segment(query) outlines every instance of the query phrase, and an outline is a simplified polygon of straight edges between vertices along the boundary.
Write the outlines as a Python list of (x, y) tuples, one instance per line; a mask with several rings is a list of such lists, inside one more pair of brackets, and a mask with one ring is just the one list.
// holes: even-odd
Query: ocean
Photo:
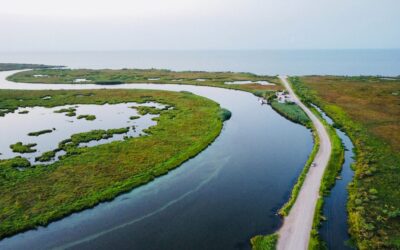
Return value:
[(36, 63), (56, 65), (62, 65), (73, 68), (110, 68), (114, 69), (123, 68), (158, 68), (174, 70), (219, 71), (249, 72), (258, 74), (271, 75), (285, 74), (290, 75), (371, 75), (396, 76), (400, 75), (400, 49), (374, 50), (369, 50), (242, 50), (184, 51), (115, 51), (47, 52), (0, 52), (0, 62), (7, 63)]

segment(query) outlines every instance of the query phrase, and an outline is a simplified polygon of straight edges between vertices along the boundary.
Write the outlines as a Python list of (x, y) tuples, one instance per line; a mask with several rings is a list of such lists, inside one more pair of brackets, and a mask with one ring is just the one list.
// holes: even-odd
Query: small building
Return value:
[(294, 102), (291, 96), (283, 91), (281, 92), (276, 92), (277, 101), (280, 103), (292, 103)]
[(79, 78), (72, 81), (75, 83), (89, 82), (91, 81), (83, 78)]

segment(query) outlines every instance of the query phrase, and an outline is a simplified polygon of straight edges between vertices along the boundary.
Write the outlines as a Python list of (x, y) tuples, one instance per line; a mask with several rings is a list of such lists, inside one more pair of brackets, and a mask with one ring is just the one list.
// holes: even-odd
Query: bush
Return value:
[(232, 114), (230, 111), (224, 108), (221, 108), (220, 112), (219, 113), (220, 119), (223, 121), (229, 120), (231, 118)]

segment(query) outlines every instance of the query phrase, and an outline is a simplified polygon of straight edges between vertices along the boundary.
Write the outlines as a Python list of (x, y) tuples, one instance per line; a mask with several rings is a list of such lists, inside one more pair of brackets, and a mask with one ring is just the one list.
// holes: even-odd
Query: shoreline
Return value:
[[(98, 84), (97, 86), (92, 84), (74, 84), (74, 86), (79, 87), (84, 86), (86, 87), (84, 88), (89, 87), (90, 90), (92, 85), (95, 86), (98, 88)], [(296, 123), (296, 122), (286, 116), (280, 112), (279, 113), (276, 109), (272, 108), (275, 112), (276, 112), (281, 116), (290, 121)], [(305, 170), (306, 167), (308, 171), (307, 165), (309, 165), (311, 164), (310, 160), (308, 160), (301, 173), (298, 177), (299, 180), (303, 174)], [(27, 85), (25, 84), (33, 85), (37, 85), (37, 82), (36, 84), (24, 83), (12, 83), (18, 85), (18, 84)], [(310, 156), (311, 158), (311, 156), (315, 150), (316, 143), (315, 145), (316, 140), (314, 138), (314, 148)], [(254, 92), (247, 90), (240, 90), (242, 91), (250, 93), (255, 94)], [(65, 85), (63, 84), (57, 84), (58, 86), (56, 87), (62, 87), (59, 85)], [(43, 84), (41, 85), (46, 85), (50, 88), (49, 84)], [(294, 186), (291, 190), (292, 193), (294, 188)], [(118, 85), (114, 87), (114, 88), (118, 88)], [(17, 87), (21, 87), (23, 86), (19, 86)], [(216, 86), (212, 86), (210, 87), (214, 87)], [(290, 202), (290, 198), (289, 201), (287, 202)], [(159, 83), (162, 84), (164, 83)], [(70, 85), (69, 83), (68, 85)], [(181, 85), (180, 83), (179, 85)], [(230, 89), (229, 87), (228, 89)], [(237, 88), (236, 90), (238, 90)], [(307, 127), (306, 125), (305, 127)], [(284, 221), (283, 219), (282, 221)]]
[(323, 175), (329, 161), (331, 154), (331, 142), (327, 131), (322, 123), (300, 100), (294, 92), (284, 75), (280, 79), (291, 95), (295, 103), (299, 105), (307, 114), (312, 121), (320, 141), (320, 146), (314, 160), (317, 165), (317, 167), (310, 169), (307, 174), (298, 196), (292, 208), (287, 217), (284, 218), (282, 227), (278, 230), (279, 238), (277, 244), (277, 249), (291, 249), (295, 250), (300, 249), (307, 249), (309, 244), (311, 231), (316, 207), (319, 196), (319, 192)]

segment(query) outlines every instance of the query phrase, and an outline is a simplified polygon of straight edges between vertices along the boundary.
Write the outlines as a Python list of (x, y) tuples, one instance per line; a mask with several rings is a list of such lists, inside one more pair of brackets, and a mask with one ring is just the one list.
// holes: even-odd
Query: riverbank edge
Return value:
[[(380, 235), (374, 234), (370, 234), (378, 224), (385, 225), (389, 219), (398, 221), (399, 217), (387, 218), (387, 214), (382, 219), (382, 214), (374, 217), (361, 213), (359, 209), (363, 206), (365, 207), (374, 205), (375, 198), (368, 201), (363, 201), (361, 205), (358, 203), (360, 198), (357, 196), (361, 193), (373, 195), (368, 188), (363, 179), (367, 177), (373, 177), (382, 171), (393, 170), (399, 159), (395, 152), (383, 139), (378, 137), (367, 130), (366, 125), (350, 117), (344, 109), (338, 105), (324, 102), (315, 90), (305, 86), (303, 79), (299, 78), (300, 82), (306, 90), (304, 92), (311, 91), (308, 97), (322, 109), (333, 121), (335, 126), (347, 135), (353, 144), (354, 161), (350, 168), (354, 171), (354, 175), (347, 187), (348, 191), (347, 210), (348, 218), (347, 222), (349, 226), (348, 231), (350, 237), (349, 242), (354, 248), (365, 249), (373, 249), (377, 248), (381, 249), (398, 249), (400, 245), (399, 240), (394, 241), (393, 238), (389, 238), (387, 228), (381, 229)], [(377, 167), (383, 168), (381, 171)], [(392, 180), (386, 179), (390, 182)]]
[[(51, 223), (87, 209), (90, 209), (102, 203), (112, 201), (120, 195), (127, 193), (138, 187), (146, 184), (158, 177), (168, 174), (170, 171), (179, 167), (184, 163), (195, 157), (211, 145), (218, 137), (222, 131), (225, 121), (220, 112), (223, 112), (223, 108), (219, 104), (212, 100), (198, 95), (199, 98), (203, 98), (216, 104), (219, 108), (219, 112), (215, 113), (220, 121), (219, 126), (214, 129), (205, 140), (204, 144), (188, 150), (187, 154), (175, 157), (165, 162), (157, 168), (152, 169), (139, 175), (134, 176), (124, 185), (119, 187), (119, 190), (114, 190), (114, 192), (108, 192), (101, 200), (92, 202), (91, 204), (82, 205), (66, 210), (62, 211), (57, 215), (45, 221), (42, 221), (38, 223), (32, 223), (20, 228), (0, 234), (0, 241), (4, 239), (26, 231), (33, 230), (41, 226), (46, 226)], [(63, 91), (76, 91), (74, 90), (60, 90)], [(153, 91), (164, 91), (162, 90), (150, 90)], [(92, 91), (91, 89), (86, 91)]]
[(323, 215), (323, 211), (324, 199), (329, 195), (331, 190), (334, 186), (336, 181), (336, 177), (339, 176), (343, 166), (344, 160), (344, 155), (345, 149), (342, 142), (340, 138), (337, 134), (335, 128), (327, 123), (322, 117), (320, 113), (313, 107), (309, 106), (310, 110), (317, 116), (324, 125), (327, 131), (330, 138), (332, 147), (331, 154), (328, 164), (324, 172), (323, 178), (321, 181), (321, 186), (319, 191), (320, 195), (315, 208), (312, 230), (310, 233), (310, 240), (308, 249), (311, 250), (326, 249), (325, 244), (322, 240), (319, 235), (319, 229), (323, 220), (326, 218)]
[[(310, 235), (310, 240), (308, 249), (313, 250), (320, 249), (324, 249), (324, 244), (320, 238), (318, 230), (324, 217), (323, 216), (323, 207), (324, 199), (329, 193), (332, 187), (334, 186), (336, 179), (342, 168), (344, 160), (344, 147), (341, 140), (337, 134), (335, 128), (327, 123), (316, 109), (298, 93), (296, 86), (292, 82), (290, 77), (289, 82), (294, 90), (301, 100), (318, 118), (323, 124), (325, 128), (326, 128), (332, 144), (331, 156), (324, 172), (323, 179), (321, 180), (320, 195), (315, 210), (312, 228)], [(297, 199), (298, 194), (304, 181), (310, 167), (319, 148), (319, 139), (313, 127), (311, 129), (313, 134), (314, 142), (314, 146), (312, 151), (296, 183), (293, 187), (291, 195), (289, 199), (278, 212), (282, 216), (287, 216), (291, 209)], [(251, 241), (253, 250), (264, 249), (262, 250), (276, 249), (277, 240), (274, 245), (267, 245), (271, 248), (263, 248), (262, 242), (269, 242), (271, 238), (275, 237), (276, 233), (275, 233), (263, 236), (264, 235), (258, 235), (252, 238)], [(300, 124), (306, 127), (306, 125)]]
[[(319, 149), (320, 141), (317, 133), (314, 127), (311, 122), (306, 124), (300, 122), (300, 121), (293, 119), (287, 114), (271, 105), (273, 97), (270, 93), (264, 93), (263, 97), (267, 99), (272, 109), (274, 110), (283, 117), (290, 121), (310, 129), (313, 137), (314, 144), (311, 152), (296, 182), (291, 190), (290, 196), (287, 202), (279, 209), (278, 214), (283, 217), (287, 216), (292, 208), (296, 201), (301, 188), (305, 180), (306, 176), (317, 153)], [(250, 240), (253, 250), (272, 250), (276, 249), (277, 242), (280, 235), (276, 232), (266, 235), (257, 235), (251, 238)]]
[(312, 124), (311, 120), (306, 123), (302, 123), (301, 121), (294, 119), (282, 110), (277, 108), (273, 104), (274, 100), (274, 96), (272, 92), (267, 92), (263, 94), (265, 95), (260, 96), (256, 94), (254, 95), (267, 99), (270, 106), (275, 111), (283, 117), (290, 121), (303, 126), (311, 130), (313, 138), (314, 144), (313, 148), (304, 166), (302, 171), (299, 176), (291, 191), (290, 199), (279, 209), (278, 214), (282, 216), (287, 216), (290, 210), (297, 199), (298, 194), (304, 182), (305, 178), (319, 148), (319, 138)]
[[(195, 71), (192, 73), (205, 74), (219, 74), (223, 73), (240, 74), (249, 74), (249, 77), (259, 77), (263, 78), (273, 84), (269, 85), (249, 84), (225, 84), (225, 81), (234, 81), (234, 79), (227, 78), (222, 81), (214, 80), (216, 79), (204, 78), (206, 81), (198, 81), (195, 79), (188, 79), (179, 77), (176, 79), (164, 79), (156, 80), (142, 79), (138, 80), (134, 79), (126, 79), (117, 83), (114, 83), (110, 85), (127, 84), (172, 84), (181, 85), (204, 86), (221, 88), (249, 92), (255, 94), (255, 92), (261, 92), (280, 89), (283, 85), (277, 76), (260, 75), (244, 72), (234, 72), (224, 71), (220, 72), (206, 71)], [(47, 83), (37, 82), (31, 79), (23, 79), (19, 78), (19, 74), (26, 71), (31, 71), (40, 73), (41, 69), (32, 69), (30, 70), (22, 70), (6, 77), (6, 80), (11, 82), (18, 83), (41, 84), (69, 84), (78, 85), (97, 84), (96, 81), (92, 82), (70, 83), (72, 82), (57, 82)], [(133, 68), (127, 70), (139, 70), (144, 72), (149, 71), (157, 71), (162, 72), (162, 69), (137, 69)], [(169, 71), (172, 73), (186, 73), (191, 71)], [(90, 70), (88, 69), (67, 69), (63, 68), (62, 70), (73, 70), (77, 71), (82, 70)], [(100, 72), (108, 69), (101, 69), (95, 70)], [(183, 81), (171, 81), (178, 79)], [(148, 76), (152, 78), (152, 75)], [(261, 89), (256, 87), (262, 87)]]
[[(223, 88), (232, 90), (248, 92), (255, 96), (263, 98), (267, 100), (270, 107), (276, 112), (284, 118), (292, 122), (303, 126), (311, 130), (314, 142), (313, 148), (296, 182), (291, 190), (291, 194), (289, 199), (278, 212), (280, 215), (285, 216), (287, 215), (294, 204), (297, 198), (299, 192), (307, 174), (310, 167), (318, 151), (319, 147), (319, 139), (317, 134), (311, 122), (307, 124), (301, 122), (292, 118), (284, 112), (274, 107), (271, 103), (272, 99), (275, 94), (275, 90), (263, 90), (243, 88), (243, 85), (220, 85), (216, 86), (212, 84), (208, 84), (207, 82), (201, 82), (201, 84), (195, 85), (190, 83), (182, 82), (174, 82), (173, 84), (183, 85), (204, 86)], [(250, 241), (252, 248), (255, 249), (256, 245), (263, 242), (267, 241), (273, 243), (271, 249), (275, 249), (276, 244), (279, 236), (276, 232), (268, 235), (257, 235), (251, 238)], [(11, 78), (16, 74), (12, 74), (5, 79), (18, 83), (15, 79)], [(277, 87), (281, 87), (284, 89), (283, 85), (280, 79), (276, 80), (280, 83)], [(171, 83), (160, 82), (152, 83), (153, 84), (171, 84)], [(129, 84), (142, 83), (144, 82), (132, 82)]]
[[(321, 186), (319, 191), (320, 195), (316, 205), (315, 210), (313, 222), (312, 229), (310, 233), (310, 240), (308, 248), (309, 250), (326, 249), (326, 245), (322, 240), (319, 235), (319, 229), (321, 225), (322, 220), (326, 220), (323, 215), (323, 211), (324, 199), (330, 194), (330, 190), (335, 186), (336, 178), (340, 173), (342, 169), (344, 161), (344, 155), (345, 149), (343, 144), (339, 136), (337, 135), (336, 130), (333, 126), (328, 124), (326, 120), (322, 117), (321, 113), (313, 106), (311, 100), (301, 92), (295, 82), (297, 78), (293, 77), (289, 77), (289, 82), (294, 90), (296, 94), (301, 100), (316, 116), (322, 122), (326, 129), (330, 138), (332, 146), (331, 155), (327, 166), (324, 172), (323, 178), (321, 181)], [(324, 111), (320, 106), (319, 108), (324, 112)]]
[(289, 200), (281, 207), (278, 213), (280, 215), (284, 217), (286, 217), (289, 213), (291, 209), (296, 201), (301, 188), (305, 180), (306, 176), (317, 153), (319, 149), (319, 138), (314, 128), (312, 128), (312, 132), (314, 143), (313, 149), (312, 150), (307, 161), (294, 186), (293, 187)]
[(274, 234), (264, 235), (259, 235), (255, 236), (250, 240), (252, 247), (253, 250), (275, 250), (279, 237), (280, 236), (276, 233), (272, 233)]

